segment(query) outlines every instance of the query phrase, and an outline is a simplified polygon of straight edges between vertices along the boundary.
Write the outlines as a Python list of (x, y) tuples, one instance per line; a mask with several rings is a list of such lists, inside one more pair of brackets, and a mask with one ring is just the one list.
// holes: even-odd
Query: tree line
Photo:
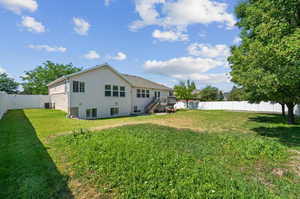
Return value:
[[(48, 89), (47, 84), (65, 75), (72, 74), (83, 69), (76, 67), (71, 64), (62, 64), (54, 63), (50, 61), (47, 61), (41, 65), (30, 71), (25, 71), (24, 75), (20, 77), (23, 83), (18, 83), (15, 79), (10, 77), (7, 73), (0, 73), (0, 91), (3, 91), (9, 94), (17, 94), (48, 95)], [(20, 89), (21, 86), (24, 89)]]
[(247, 99), (244, 96), (243, 89), (238, 87), (234, 86), (230, 92), (225, 93), (217, 88), (210, 85), (209, 85), (204, 88), (200, 90), (196, 88), (196, 85), (194, 81), (186, 80), (188, 81), (182, 81), (177, 85), (174, 86), (174, 92), (177, 98), (177, 99), (187, 101), (187, 105), (190, 100), (209, 101), (242, 101)]

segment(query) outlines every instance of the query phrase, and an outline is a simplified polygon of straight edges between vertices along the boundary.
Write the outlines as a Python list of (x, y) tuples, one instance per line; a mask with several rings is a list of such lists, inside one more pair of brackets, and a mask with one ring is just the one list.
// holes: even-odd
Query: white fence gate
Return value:
[[(209, 110), (219, 110), (240, 111), (245, 111), (262, 112), (281, 113), (281, 105), (277, 103), (262, 102), (258, 104), (253, 104), (249, 103), (246, 101), (228, 101), (208, 102), (192, 101), (190, 102), (189, 103), (189, 107), (190, 109)], [(188, 108), (187, 107), (185, 102), (179, 102), (178, 101), (174, 108), (180, 109)], [(295, 109), (295, 113), (296, 115), (300, 115), (300, 105), (297, 105)]]
[(3, 115), (8, 111), (6, 110), (17, 109), (37, 108), (43, 108), (45, 103), (51, 102), (50, 101), (50, 97), (47, 95), (19, 95), (7, 94), (4, 92), (0, 92), (0, 119), (1, 119)]

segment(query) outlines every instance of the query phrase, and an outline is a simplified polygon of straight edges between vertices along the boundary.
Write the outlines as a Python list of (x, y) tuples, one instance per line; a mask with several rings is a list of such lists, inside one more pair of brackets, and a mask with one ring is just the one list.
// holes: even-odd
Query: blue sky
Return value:
[(237, 1), (229, 0), (100, 0), (53, 0), (49, 1), (35, 0), (0, 0), (0, 30), (1, 34), (0, 43), (0, 71), (5, 71), (20, 82), (20, 77), (26, 71), (31, 70), (48, 60), (58, 63), (72, 63), (76, 66), (86, 68), (107, 62), (121, 72), (138, 75), (164, 84), (168, 86), (172, 86), (182, 80), (190, 79), (196, 81), (197, 85), (201, 88), (209, 84), (220, 88), (226, 91), (231, 89), (232, 85), (229, 81), (227, 74), (230, 70), (226, 58), (230, 55), (229, 47), (239, 42), (239, 31), (234, 25), (236, 21), (233, 12)]

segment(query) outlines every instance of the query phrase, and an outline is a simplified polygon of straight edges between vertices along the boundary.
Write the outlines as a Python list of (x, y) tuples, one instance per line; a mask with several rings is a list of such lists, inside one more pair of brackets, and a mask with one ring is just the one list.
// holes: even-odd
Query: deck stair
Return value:
[(144, 112), (147, 113), (153, 113), (158, 105), (160, 104), (160, 99), (158, 98), (153, 98), (153, 100), (145, 107)]

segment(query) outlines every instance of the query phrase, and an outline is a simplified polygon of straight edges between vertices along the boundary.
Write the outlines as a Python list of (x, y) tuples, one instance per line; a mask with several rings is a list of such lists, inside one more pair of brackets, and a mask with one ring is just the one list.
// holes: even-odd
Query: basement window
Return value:
[(110, 110), (111, 116), (114, 116), (119, 114), (119, 108), (117, 107), (112, 107)]
[(97, 109), (95, 108), (91, 109), (87, 109), (86, 112), (86, 118), (89, 119), (96, 119), (97, 117)]

